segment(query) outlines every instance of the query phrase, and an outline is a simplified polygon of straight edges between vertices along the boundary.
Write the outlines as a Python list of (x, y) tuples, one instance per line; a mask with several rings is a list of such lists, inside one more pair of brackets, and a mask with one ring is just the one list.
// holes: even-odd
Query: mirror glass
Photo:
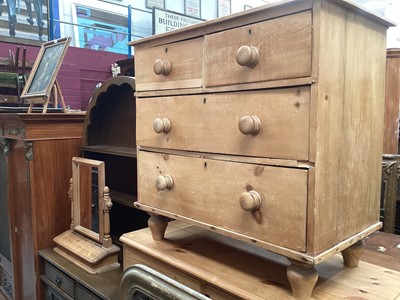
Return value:
[(73, 167), (72, 168), (73, 174), (72, 178), (73, 210), (73, 224), (74, 230), (91, 239), (102, 243), (101, 237), (103, 236), (102, 229), (99, 225), (102, 221), (102, 213), (103, 197), (103, 193), (105, 185), (104, 178), (104, 162), (100, 161), (77, 157), (72, 158)]
[(99, 205), (98, 177), (98, 168), (90, 165), (80, 164), (79, 169), (79, 177), (80, 197), (79, 195), (80, 203), (80, 221), (80, 225), (94, 232), (99, 233), (98, 223), (99, 219), (99, 213), (98, 209)]

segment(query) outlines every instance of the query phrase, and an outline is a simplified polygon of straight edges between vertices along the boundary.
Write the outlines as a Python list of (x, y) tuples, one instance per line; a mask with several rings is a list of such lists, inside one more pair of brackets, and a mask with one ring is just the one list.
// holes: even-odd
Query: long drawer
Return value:
[(158, 153), (139, 151), (138, 156), (138, 193), (139, 203), (214, 226), (238, 233), (249, 237), (289, 248), (294, 250), (305, 251), (307, 192), (308, 170), (230, 162), (217, 160)]
[(309, 114), (310, 88), (306, 86), (293, 88), (230, 93), (137, 99), (137, 144), (141, 146), (170, 149), (174, 149), (262, 157), (304, 160), (308, 160), (309, 146)]
[(286, 79), (311, 76), (312, 22), (311, 10), (250, 25), (205, 36), (204, 57), (204, 83), (205, 87)]

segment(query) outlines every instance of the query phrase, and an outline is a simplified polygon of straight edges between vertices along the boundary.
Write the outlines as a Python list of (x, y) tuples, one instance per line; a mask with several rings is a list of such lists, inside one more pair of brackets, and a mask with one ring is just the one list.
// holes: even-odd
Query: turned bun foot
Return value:
[(164, 238), (165, 232), (168, 225), (168, 218), (158, 215), (150, 213), (149, 212), (150, 217), (148, 221), (148, 225), (150, 229), (152, 234), (153, 240), (163, 240)]
[(291, 262), (287, 269), (287, 277), (290, 283), (292, 290), (293, 297), (298, 300), (307, 300), (311, 298), (312, 292), (316, 283), (318, 278), (318, 274), (314, 266), (297, 261), (291, 259), (287, 259)]
[(365, 248), (365, 242), (364, 240), (360, 240), (351, 246), (341, 252), (343, 257), (343, 262), (345, 266), (350, 268), (354, 268), (358, 267), (359, 262)]

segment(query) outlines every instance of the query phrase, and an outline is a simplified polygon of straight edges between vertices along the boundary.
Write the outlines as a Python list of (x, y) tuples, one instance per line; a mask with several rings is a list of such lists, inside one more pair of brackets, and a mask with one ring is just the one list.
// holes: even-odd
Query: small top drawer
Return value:
[(135, 47), (135, 68), (141, 72), (136, 72), (136, 91), (150, 91), (174, 89), (194, 88), (198, 88), (202, 86), (203, 42), (203, 37), (195, 39), (149, 48), (139, 46)]
[(205, 36), (204, 65), (204, 87), (209, 87), (242, 83), (249, 83), (285, 79), (306, 77), (311, 75), (312, 20), (311, 11), (307, 11), (250, 25)]
[(45, 265), (45, 276), (53, 283), (62, 290), (72, 297), (74, 297), (74, 283), (73, 279), (69, 277), (51, 264), (46, 262)]

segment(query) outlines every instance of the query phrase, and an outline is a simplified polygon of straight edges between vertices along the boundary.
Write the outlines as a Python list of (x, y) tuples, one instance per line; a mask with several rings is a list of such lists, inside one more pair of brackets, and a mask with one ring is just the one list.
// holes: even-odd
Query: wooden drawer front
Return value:
[[(136, 85), (136, 90), (141, 91), (175, 89), (194, 88), (202, 86), (203, 42), (203, 38), (171, 44), (150, 48), (135, 47), (135, 51)], [(170, 66), (170, 71), (168, 75), (157, 75), (153, 69), (154, 62), (159, 59), (165, 62), (167, 60)]]
[(143, 264), (184, 285), (198, 292), (201, 292), (201, 285), (200, 281), (184, 273), (157, 260), (152, 258), (148, 255), (141, 253), (134, 249), (132, 249), (128, 246), (124, 245), (124, 271), (130, 266), (137, 264)]
[[(181, 156), (139, 151), (138, 168), (138, 197), (140, 203), (208, 224), (212, 226), (235, 232), (253, 238), (300, 251), (305, 251), (307, 188), (308, 171), (303, 169), (276, 167), (232, 162), (209, 159)], [(256, 191), (261, 196), (262, 204), (259, 210), (262, 220), (259, 224), (251, 212), (243, 210), (239, 203), (239, 197), (244, 193), (252, 190)], [(172, 177), (173, 185), (172, 189), (158, 190), (156, 184), (158, 177), (168, 175)]]
[[(310, 92), (309, 87), (272, 90), (218, 94), (169, 97), (141, 99), (137, 100), (137, 144), (141, 146), (198, 151), (216, 153), (235, 154), (264, 157), (304, 160), (308, 160), (309, 138), (309, 106)], [(243, 116), (257, 116), (261, 123), (261, 129), (257, 135), (246, 135), (240, 132), (238, 127), (239, 121)], [(158, 118), (167, 118), (172, 126), (168, 133), (156, 133), (153, 127), (153, 121)]]
[(57, 291), (52, 288), (48, 286), (46, 286), (46, 299), (55, 300), (66, 300), (66, 298), (65, 298), (58, 293)]
[[(311, 75), (312, 20), (311, 15), (311, 11), (304, 12), (295, 14), (218, 33), (206, 36), (204, 56), (205, 68), (204, 83), (206, 87), (241, 83), (245, 83), (276, 80), (283, 79), (307, 77)], [(241, 46), (255, 47), (258, 52), (259, 58), (257, 63), (254, 67), (242, 66), (238, 64), (236, 57), (238, 50)]]
[(69, 296), (74, 297), (74, 281), (69, 277), (61, 271), (52, 265), (46, 262), (45, 265), (45, 274), (47, 278), (59, 288), (68, 294)]

